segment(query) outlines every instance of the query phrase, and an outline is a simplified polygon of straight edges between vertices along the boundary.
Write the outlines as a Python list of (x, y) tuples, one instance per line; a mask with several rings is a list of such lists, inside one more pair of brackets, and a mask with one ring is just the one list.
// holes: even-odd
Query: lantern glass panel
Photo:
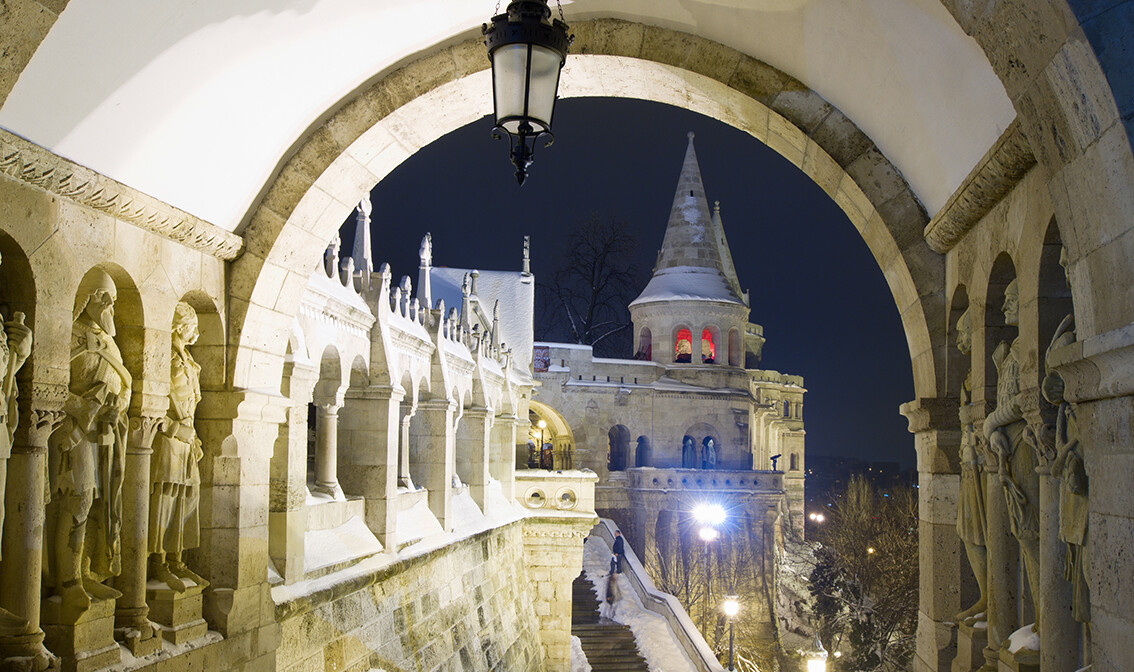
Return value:
[[(497, 48), (492, 55), (493, 78), (496, 112), (496, 120), (498, 124), (505, 119), (522, 117), (525, 112), (525, 94), (527, 75), (528, 44), (511, 44)], [(509, 133), (516, 134), (519, 123), (518, 119), (504, 123), (504, 127)]]
[(544, 46), (533, 45), (531, 58), (530, 87), (528, 114), (534, 127), (538, 130), (548, 130), (551, 126), (562, 57), (553, 50)]

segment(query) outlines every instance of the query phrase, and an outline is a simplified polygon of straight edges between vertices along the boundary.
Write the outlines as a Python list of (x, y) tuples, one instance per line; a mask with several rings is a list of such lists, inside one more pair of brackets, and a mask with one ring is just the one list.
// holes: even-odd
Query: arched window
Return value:
[(652, 335), (649, 328), (643, 327), (640, 332), (638, 348), (634, 359), (648, 361), (652, 359)]
[(631, 438), (630, 431), (624, 425), (616, 425), (608, 431), (608, 438), (609, 442), (608, 451), (608, 467), (609, 471), (622, 471), (626, 469), (628, 460), (628, 454), (630, 450), (630, 442)]
[(741, 362), (740, 358), (741, 356), (740, 337), (739, 330), (734, 327), (729, 331), (728, 348), (728, 364), (731, 366), (740, 366)]
[(644, 435), (637, 438), (637, 445), (635, 453), (635, 467), (648, 467), (652, 461), (651, 450), (648, 438)]
[(690, 330), (686, 328), (682, 328), (677, 331), (675, 339), (674, 354), (674, 363), (687, 363), (691, 362), (692, 352), (692, 335)]
[(783, 406), (783, 416), (785, 417), (789, 417), (789, 401), (785, 400), (784, 399)]
[(701, 342), (702, 362), (710, 364), (715, 362), (715, 345), (713, 332), (708, 327), (702, 330)]

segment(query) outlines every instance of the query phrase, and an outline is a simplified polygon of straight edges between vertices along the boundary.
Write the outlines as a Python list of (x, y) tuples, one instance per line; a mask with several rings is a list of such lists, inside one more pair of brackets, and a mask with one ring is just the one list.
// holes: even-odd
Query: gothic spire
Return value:
[(739, 297), (743, 299), (744, 303), (748, 304), (748, 297), (747, 292), (742, 292), (724, 230), (720, 212), (720, 201), (714, 201), (712, 225), (719, 253), (721, 257), (722, 268), (725, 278), (733, 292)]
[(719, 217), (711, 217), (693, 142), (694, 134), (690, 131), (688, 144), (662, 245), (652, 279), (643, 292), (633, 303), (678, 299), (697, 299), (744, 303), (721, 226), (718, 233)]

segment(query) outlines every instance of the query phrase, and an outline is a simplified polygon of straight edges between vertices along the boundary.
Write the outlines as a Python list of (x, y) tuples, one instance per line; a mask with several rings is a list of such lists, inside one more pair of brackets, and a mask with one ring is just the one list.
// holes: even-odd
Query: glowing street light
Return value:
[(699, 536), (701, 540), (707, 543), (714, 541), (719, 537), (719, 533), (715, 528), (706, 526), (699, 529)]
[(828, 653), (824, 648), (817, 633), (815, 633), (811, 649), (803, 652), (803, 655), (807, 663), (807, 672), (826, 672), (827, 666), (826, 664)]
[(722, 607), (723, 612), (729, 620), (729, 631), (730, 635), (729, 644), (729, 657), (728, 672), (734, 672), (734, 650), (733, 619), (738, 615), (740, 607), (737, 595), (731, 595), (726, 597)]
[(722, 525), (725, 521), (727, 516), (723, 507), (718, 504), (699, 504), (694, 507), (692, 512), (695, 519), (698, 523), (715, 527)]
[(874, 554), (876, 551), (877, 550), (873, 547), (868, 547), (867, 549), (867, 553), (870, 554)]

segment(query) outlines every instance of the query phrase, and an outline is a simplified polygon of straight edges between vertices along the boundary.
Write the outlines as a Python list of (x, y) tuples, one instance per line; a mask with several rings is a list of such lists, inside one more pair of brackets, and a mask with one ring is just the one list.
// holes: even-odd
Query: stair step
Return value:
[(639, 653), (633, 633), (628, 626), (599, 618), (599, 604), (590, 582), (583, 573), (573, 581), (572, 634), (579, 638), (593, 672), (649, 672), (648, 665)]

